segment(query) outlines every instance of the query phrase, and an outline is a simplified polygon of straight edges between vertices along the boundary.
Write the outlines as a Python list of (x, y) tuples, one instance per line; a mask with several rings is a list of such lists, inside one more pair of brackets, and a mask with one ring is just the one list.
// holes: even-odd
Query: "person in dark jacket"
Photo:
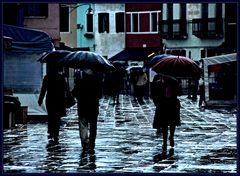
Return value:
[(113, 104), (118, 104), (120, 103), (119, 98), (121, 90), (121, 88), (123, 80), (123, 74), (122, 70), (118, 69), (116, 69), (116, 70), (110, 73), (110, 81), (111, 91), (111, 95), (113, 99)]
[(49, 72), (44, 77), (42, 84), (41, 90), (38, 101), (39, 106), (41, 106), (46, 93), (46, 105), (48, 116), (48, 138), (50, 141), (54, 140), (53, 143), (58, 143), (59, 135), (60, 123), (60, 119), (61, 117), (66, 115), (66, 111), (64, 102), (65, 94), (65, 93), (67, 86), (64, 76), (59, 73), (58, 72), (58, 68), (53, 66), (50, 66)]
[(90, 150), (90, 152), (94, 152), (95, 147), (95, 143), (97, 132), (97, 122), (99, 111), (99, 100), (102, 96), (101, 81), (100, 77), (90, 69), (84, 69), (81, 73), (81, 75), (76, 81), (73, 91), (72, 90), (73, 95), (77, 98), (78, 113), (79, 119), (79, 128), (81, 143), (83, 151), (84, 152)]
[(180, 102), (177, 97), (178, 93), (178, 84), (176, 80), (171, 78), (167, 76), (162, 76), (156, 75), (154, 78), (152, 87), (151, 96), (156, 107), (153, 125), (153, 128), (158, 128), (156, 129), (162, 128), (163, 143), (162, 147), (165, 152), (167, 148), (168, 128), (169, 126), (170, 134), (169, 138), (170, 142), (170, 146), (174, 148), (174, 135), (176, 126), (180, 126)]

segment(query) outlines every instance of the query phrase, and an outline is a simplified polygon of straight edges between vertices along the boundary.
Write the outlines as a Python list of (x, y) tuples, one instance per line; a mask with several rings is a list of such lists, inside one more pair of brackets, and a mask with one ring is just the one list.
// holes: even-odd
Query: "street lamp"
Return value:
[(87, 14), (93, 14), (93, 9), (91, 8), (91, 4), (86, 3), (84, 4), (75, 5), (65, 4), (61, 4), (62, 7), (67, 7), (71, 8), (70, 12), (68, 13), (70, 13), (78, 8), (78, 7), (86, 5), (89, 5), (89, 8), (87, 10)]

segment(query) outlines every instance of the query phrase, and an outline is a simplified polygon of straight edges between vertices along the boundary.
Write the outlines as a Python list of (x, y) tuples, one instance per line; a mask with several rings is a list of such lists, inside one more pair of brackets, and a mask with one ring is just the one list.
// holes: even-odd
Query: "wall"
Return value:
[(25, 18), (24, 21), (24, 26), (42, 30), (48, 33), (51, 38), (53, 38), (55, 46), (59, 46), (60, 38), (60, 33), (59, 16), (59, 4), (48, 4), (48, 17), (46, 18)]
[[(94, 13), (95, 13), (94, 6), (95, 5), (89, 4), (78, 4), (80, 6), (77, 9), (77, 24), (82, 25), (83, 27), (83, 29), (77, 29), (77, 47), (90, 47), (90, 50), (93, 51), (94, 51), (94, 47), (93, 46), (95, 43), (95, 37), (90, 39), (85, 37), (84, 35), (86, 32), (86, 26), (87, 28), (86, 19), (86, 14), (89, 7), (89, 5), (91, 5), (91, 9), (92, 8)], [(94, 18), (93, 24), (95, 24), (95, 20)], [(95, 33), (95, 31), (92, 32)]]
[(61, 43), (62, 42), (66, 43), (64, 44), (73, 48), (76, 48), (77, 46), (77, 10), (71, 10), (74, 8), (70, 8), (70, 17), (69, 21), (70, 25), (70, 31), (68, 32), (60, 32), (61, 39)]
[[(116, 33), (115, 27), (116, 29), (115, 14), (117, 12), (125, 12), (125, 5), (123, 4), (95, 4), (95, 10), (94, 15), (95, 23), (94, 21), (95, 26), (94, 27), (95, 33), (96, 51), (104, 56), (107, 56), (108, 59), (121, 51), (125, 48), (125, 32), (120, 33)], [(106, 9), (107, 9), (107, 13), (109, 13), (109, 33), (99, 33), (98, 30), (98, 13), (106, 13)]]
[[(191, 58), (194, 60), (199, 60), (201, 57), (201, 51), (202, 49), (207, 48), (216, 47), (220, 45), (224, 42), (224, 38), (222, 39), (201, 39), (197, 37), (192, 34), (192, 19), (195, 18), (201, 18), (201, 4), (193, 3), (195, 4), (187, 4), (187, 28), (188, 38), (183, 40), (175, 39), (177, 40), (169, 40), (163, 39), (163, 43), (165, 44), (167, 50), (168, 49), (185, 49), (187, 55), (185, 56), (190, 57), (188, 52), (191, 52)], [(179, 13), (180, 15), (179, 8), (179, 4), (174, 4), (173, 9), (174, 7), (174, 19), (179, 19)], [(216, 5), (213, 4), (209, 5), (209, 18), (214, 17), (213, 12), (215, 12), (215, 6)], [(163, 4), (163, 20), (167, 18), (167, 9), (166, 5), (168, 4)], [(223, 18), (224, 16), (224, 10), (223, 11)], [(223, 8), (224, 9), (224, 5)]]

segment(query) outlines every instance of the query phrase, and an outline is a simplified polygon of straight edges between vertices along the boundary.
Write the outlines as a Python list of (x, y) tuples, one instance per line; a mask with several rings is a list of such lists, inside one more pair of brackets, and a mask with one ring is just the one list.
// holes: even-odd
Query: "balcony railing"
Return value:
[(192, 22), (192, 29), (193, 35), (197, 36), (199, 38), (203, 38), (201, 39), (208, 38), (223, 38), (223, 19), (221, 18), (207, 18), (205, 19), (193, 19)]
[(187, 25), (186, 20), (185, 20), (179, 19), (181, 20), (163, 20), (161, 23), (162, 25), (160, 29), (161, 29), (160, 34), (161, 34), (162, 38), (167, 39), (187, 39), (188, 35), (187, 34)]

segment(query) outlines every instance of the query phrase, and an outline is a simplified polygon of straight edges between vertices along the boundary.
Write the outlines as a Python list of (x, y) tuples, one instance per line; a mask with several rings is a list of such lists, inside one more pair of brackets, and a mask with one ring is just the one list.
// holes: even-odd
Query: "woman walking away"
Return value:
[[(155, 101), (156, 108), (153, 127), (158, 128), (162, 128), (163, 145), (162, 146), (163, 151), (167, 151), (168, 128), (169, 128), (170, 134), (169, 139), (171, 148), (172, 147), (174, 147), (174, 138), (175, 130), (176, 126), (180, 126), (180, 102), (178, 98), (177, 99), (178, 93), (178, 81), (168, 76), (162, 76), (161, 79), (157, 79), (156, 78), (154, 82), (158, 81), (159, 80), (159, 84), (158, 82), (153, 84), (152, 89), (152, 96), (154, 103)], [(159, 77), (157, 74), (155, 77)]]
[(60, 123), (60, 119), (61, 117), (66, 115), (66, 111), (64, 102), (65, 94), (65, 93), (67, 86), (64, 76), (59, 73), (58, 72), (58, 68), (52, 65), (49, 66), (49, 71), (45, 77), (44, 77), (38, 101), (40, 107), (42, 103), (45, 95), (46, 93), (46, 105), (48, 116), (48, 136), (49, 142), (54, 142), (54, 144), (58, 144), (59, 135)]

